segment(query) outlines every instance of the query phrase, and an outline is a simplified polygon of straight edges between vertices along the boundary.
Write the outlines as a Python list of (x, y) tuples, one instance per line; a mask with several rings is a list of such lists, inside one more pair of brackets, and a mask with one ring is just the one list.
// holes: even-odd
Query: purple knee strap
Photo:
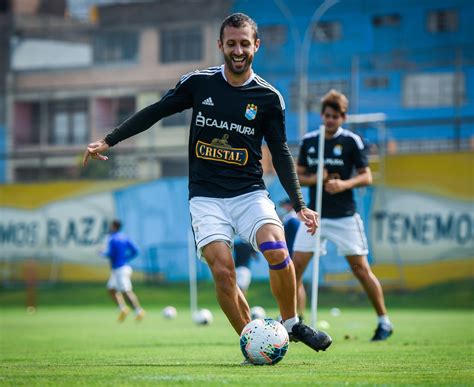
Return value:
[(278, 264), (274, 265), (269, 265), (269, 268), (272, 270), (280, 270), (285, 268), (289, 265), (291, 260), (289, 255), (285, 260)]
[(282, 249), (286, 249), (287, 247), (286, 243), (283, 241), (268, 241), (270, 242), (265, 242), (259, 245), (259, 248), (262, 253), (263, 253), (268, 250)]

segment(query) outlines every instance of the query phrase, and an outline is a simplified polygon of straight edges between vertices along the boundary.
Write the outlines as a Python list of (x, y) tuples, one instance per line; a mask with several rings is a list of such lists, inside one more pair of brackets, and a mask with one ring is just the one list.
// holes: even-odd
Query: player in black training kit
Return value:
[[(392, 334), (393, 328), (387, 315), (382, 288), (367, 262), (368, 246), (362, 221), (357, 213), (352, 188), (371, 185), (372, 177), (361, 138), (353, 132), (340, 128), (345, 119), (348, 103), (347, 98), (341, 93), (332, 90), (323, 97), (321, 112), (325, 127), (324, 167), (321, 219), (321, 234), (322, 242), (321, 249), (324, 255), (327, 238), (336, 244), (340, 255), (344, 255), (349, 263), (353, 272), (365, 289), (378, 315), (378, 325), (372, 341), (384, 340)], [(306, 133), (301, 142), (297, 168), (298, 176), (302, 185), (310, 186), (310, 208), (315, 208), (314, 200), (317, 180), (318, 148), (320, 131)], [(302, 280), (303, 273), (312, 257), (315, 245), (315, 239), (298, 231), (295, 240), (293, 257), (298, 285), (298, 311), (301, 317), (305, 308), (306, 295)]]
[(182, 77), (174, 89), (169, 91), (161, 100), (135, 114), (103, 139), (89, 144), (84, 155), (84, 166), (90, 158), (108, 160), (102, 153), (115, 144), (147, 129), (162, 118), (189, 108), (193, 109), (189, 143), (189, 193), (192, 224), (199, 255), (208, 263), (216, 284), (217, 300), (238, 335), (250, 320), (249, 306), (244, 296), (237, 286), (235, 270), (231, 249), (235, 234), (262, 252), (269, 265), (271, 288), (279, 306), (283, 324), (294, 341), (301, 341), (317, 351), (327, 349), (333, 340), (326, 333), (312, 329), (299, 321), (296, 312), (296, 279), (293, 265), (285, 243), (283, 227), (262, 180), (261, 151), (262, 140), (265, 139), (271, 152), (273, 163), (282, 184), (293, 203), (299, 219), (306, 224), (308, 233), (314, 234), (318, 225), (317, 213), (305, 206), (291, 155), (286, 143), (284, 101), (277, 90), (252, 71), (252, 60), (260, 45), (256, 23), (246, 15), (239, 13), (227, 17), (221, 26), (218, 44), (224, 58), (224, 65), (190, 73)]

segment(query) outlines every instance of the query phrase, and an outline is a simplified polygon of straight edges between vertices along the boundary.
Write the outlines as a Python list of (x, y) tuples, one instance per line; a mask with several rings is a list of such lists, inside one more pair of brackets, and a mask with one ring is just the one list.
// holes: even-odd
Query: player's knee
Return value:
[(352, 271), (357, 278), (364, 278), (368, 276), (370, 272), (370, 268), (366, 265), (356, 264), (352, 264), (351, 267)]
[(271, 241), (262, 243), (259, 247), (261, 251), (265, 257), (269, 265), (269, 268), (273, 270), (280, 270), (285, 268), (292, 263), (289, 254), (285, 241)]
[(228, 267), (223, 265), (214, 268), (213, 273), (214, 278), (216, 282), (219, 287), (231, 287), (235, 286), (236, 280), (236, 276), (235, 271)]
[(303, 273), (305, 269), (305, 265), (300, 261), (302, 260), (294, 259), (293, 257), (293, 263), (295, 268), (295, 272), (297, 279), (301, 279)]

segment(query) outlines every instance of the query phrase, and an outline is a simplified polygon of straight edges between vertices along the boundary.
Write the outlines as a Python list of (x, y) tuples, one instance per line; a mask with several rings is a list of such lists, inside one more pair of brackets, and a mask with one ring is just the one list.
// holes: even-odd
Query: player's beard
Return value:
[(231, 72), (237, 75), (243, 74), (247, 72), (250, 68), (254, 57), (246, 55), (244, 61), (244, 63), (242, 67), (236, 67), (237, 63), (232, 60), (232, 55), (224, 55), (224, 60), (227, 67)]

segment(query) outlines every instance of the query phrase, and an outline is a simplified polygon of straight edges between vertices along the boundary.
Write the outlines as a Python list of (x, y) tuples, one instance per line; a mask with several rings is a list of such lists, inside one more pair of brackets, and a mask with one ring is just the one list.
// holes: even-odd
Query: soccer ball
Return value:
[(259, 306), (255, 306), (250, 309), (251, 318), (252, 320), (257, 319), (262, 319), (266, 317), (266, 313), (264, 308)]
[(177, 314), (177, 311), (175, 307), (171, 306), (168, 306), (164, 308), (162, 312), (163, 316), (167, 319), (172, 319), (176, 318)]
[(247, 324), (242, 331), (240, 338), (240, 346), (244, 357), (254, 365), (274, 365), (281, 361), (287, 352), (289, 344), (289, 337), (287, 332), (283, 325), (272, 319), (267, 318), (263, 319), (256, 319)]
[(321, 320), (317, 322), (317, 325), (319, 329), (329, 329), (330, 327), (330, 325), (328, 321), (325, 320)]
[(192, 316), (192, 320), (197, 324), (200, 325), (206, 325), (211, 324), (213, 320), (213, 316), (211, 312), (207, 309), (203, 308), (194, 312)]

